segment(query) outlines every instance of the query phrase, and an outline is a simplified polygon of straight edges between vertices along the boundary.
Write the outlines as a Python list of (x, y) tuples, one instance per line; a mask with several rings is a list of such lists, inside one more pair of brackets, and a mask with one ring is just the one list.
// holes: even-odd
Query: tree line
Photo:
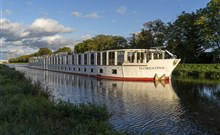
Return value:
[(53, 52), (48, 48), (40, 48), (38, 51), (38, 52), (32, 54), (19, 56), (20, 57), (9, 59), (10, 64), (11, 63), (27, 63), (30, 57), (34, 57), (46, 55), (57, 54), (55, 53), (65, 52), (72, 53), (72, 50), (68, 47), (64, 47), (60, 48), (57, 50)]
[(159, 19), (157, 20), (147, 22), (143, 24), (143, 27), (140, 32), (131, 34), (129, 38), (125, 38), (121, 36), (102, 35), (98, 35), (91, 39), (86, 40), (80, 43), (75, 46), (74, 52), (81, 53), (87, 51), (100, 51), (105, 50), (112, 49), (135, 48), (133, 49), (148, 48), (158, 46), (166, 46), (167, 49), (181, 58), (183, 63), (199, 63), (220, 62), (220, 0), (211, 0), (205, 8), (198, 9), (196, 12), (188, 13), (182, 12), (177, 18), (174, 22), (165, 23)]

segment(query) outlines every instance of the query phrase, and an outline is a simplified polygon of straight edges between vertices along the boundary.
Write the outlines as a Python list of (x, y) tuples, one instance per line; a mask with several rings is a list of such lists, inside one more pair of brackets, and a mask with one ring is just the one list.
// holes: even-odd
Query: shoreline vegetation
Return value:
[(106, 108), (90, 104), (73, 105), (73, 104), (65, 102), (60, 102), (58, 103), (51, 100), (51, 95), (49, 91), (44, 89), (40, 83), (35, 83), (33, 84), (31, 80), (26, 78), (23, 73), (21, 73), (4, 65), (0, 65), (0, 134), (31, 134), (35, 135), (40, 134), (72, 134), (70, 135), (78, 134), (123, 134), (113, 130), (111, 126), (109, 125), (108, 120), (110, 116), (108, 113)]
[(179, 64), (175, 69), (172, 74), (174, 78), (182, 79), (187, 78), (196, 79), (207, 80), (211, 80), (215, 81), (220, 80), (220, 64)]

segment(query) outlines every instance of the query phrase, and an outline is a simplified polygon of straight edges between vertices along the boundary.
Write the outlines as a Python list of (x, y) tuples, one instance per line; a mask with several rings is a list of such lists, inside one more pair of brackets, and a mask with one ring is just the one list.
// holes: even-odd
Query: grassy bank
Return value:
[(0, 134), (8, 135), (13, 134), (49, 135), (54, 134), (62, 135), (77, 134), (75, 135), (83, 134), (87, 135), (92, 134), (119, 134), (112, 130), (107, 121), (109, 117), (107, 110), (103, 107), (98, 107), (94, 105), (74, 105), (67, 103), (55, 103), (49, 100), (50, 96), (49, 92), (45, 91), (39, 83), (31, 84), (31, 81), (25, 78), (23, 74), (19, 72), (9, 68), (3, 65), (0, 65)]
[(174, 69), (173, 76), (175, 77), (179, 77), (183, 78), (190, 77), (201, 79), (205, 79), (220, 80), (220, 64), (179, 64), (175, 70)]

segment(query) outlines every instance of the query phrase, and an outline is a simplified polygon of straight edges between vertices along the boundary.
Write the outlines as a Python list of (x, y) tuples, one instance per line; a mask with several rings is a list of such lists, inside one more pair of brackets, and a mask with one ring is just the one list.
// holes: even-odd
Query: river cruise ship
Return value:
[(175, 55), (166, 50), (162, 50), (161, 48), (156, 48), (152, 49), (122, 49), (101, 51), (97, 52), (93, 51), (82, 53), (76, 53), (70, 54), (63, 52), (56, 54), (38, 57), (31, 57), (29, 60), (29, 67), (32, 68), (47, 70), (52, 71), (69, 73), (78, 74), (89, 76), (94, 76), (100, 78), (112, 79), (117, 80), (142, 81), (168, 80), (171, 79), (172, 72), (177, 65), (180, 61), (180, 59), (177, 59)]

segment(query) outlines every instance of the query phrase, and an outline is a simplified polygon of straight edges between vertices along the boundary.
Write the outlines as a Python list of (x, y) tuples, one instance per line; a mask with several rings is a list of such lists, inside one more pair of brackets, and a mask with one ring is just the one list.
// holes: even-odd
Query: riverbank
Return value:
[(216, 80), (220, 80), (220, 64), (179, 64), (173, 72), (173, 77), (177, 77), (180, 78), (178, 77), (185, 78), (190, 77), (200, 79), (207, 79)]
[(48, 134), (46, 135), (55, 134), (78, 134), (120, 134), (115, 131), (113, 131), (108, 122), (110, 116), (107, 111), (105, 107), (99, 107), (91, 104), (87, 105), (75, 105), (68, 103), (64, 102), (56, 103), (51, 100), (51, 95), (49, 91), (44, 89), (40, 83), (31, 84), (31, 80), (25, 78), (24, 74), (19, 72), (4, 65), (0, 65), (0, 134), (31, 134), (35, 135), (40, 134)]

